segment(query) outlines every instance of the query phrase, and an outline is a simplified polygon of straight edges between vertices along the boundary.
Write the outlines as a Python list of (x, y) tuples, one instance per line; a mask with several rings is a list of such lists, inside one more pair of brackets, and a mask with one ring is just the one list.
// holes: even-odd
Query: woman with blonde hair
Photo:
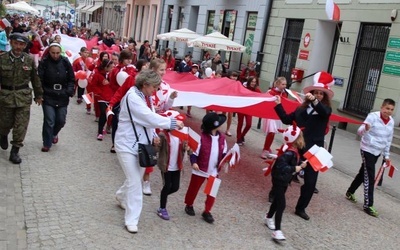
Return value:
[[(262, 123), (262, 127), (263, 131), (267, 134), (265, 140), (262, 153), (260, 158), (266, 159), (269, 157), (272, 152), (271, 148), (272, 142), (273, 144), (274, 137), (277, 132), (278, 129), (282, 128), (282, 123), (280, 120), (268, 119), (263, 119)], [(287, 84), (287, 82), (285, 77), (279, 77), (274, 81), (273, 86), (267, 93), (274, 96), (280, 95), (279, 96), (287, 98), (289, 94), (285, 91)]]

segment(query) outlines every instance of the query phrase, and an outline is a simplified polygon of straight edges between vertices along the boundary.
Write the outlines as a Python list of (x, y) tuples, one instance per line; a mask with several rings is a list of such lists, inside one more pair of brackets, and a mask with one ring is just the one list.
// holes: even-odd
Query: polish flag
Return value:
[(218, 169), (221, 169), (225, 164), (226, 166), (225, 172), (228, 172), (229, 167), (234, 167), (239, 163), (240, 159), (240, 148), (236, 142), (233, 147), (229, 150), (225, 156), (221, 161), (218, 166)]
[(216, 198), (221, 182), (221, 179), (217, 178), (217, 177), (210, 175), (208, 178), (207, 183), (204, 190), (204, 193), (213, 197)]
[(193, 129), (189, 128), (188, 133), (188, 145), (193, 151), (197, 150), (198, 147), (201, 139), (200, 135), (196, 133)]
[(185, 127), (179, 130), (172, 130), (170, 133), (178, 138), (183, 141), (187, 141), (188, 142), (188, 146), (194, 151), (196, 151), (200, 142), (201, 136), (195, 132), (195, 131), (188, 127)]
[(94, 101), (92, 97), (92, 93), (87, 93), (89, 94), (82, 95), (83, 100), (87, 103), (85, 104), (89, 104), (94, 103)]
[(333, 166), (332, 157), (333, 159), (333, 157), (325, 148), (315, 145), (309, 149), (304, 155), (304, 156), (308, 161), (312, 167), (315, 171), (325, 172), (326, 171)]
[(293, 98), (300, 103), (303, 103), (304, 99), (303, 101), (302, 95), (303, 96), (305, 95), (298, 93), (300, 92), (293, 91), (289, 89), (286, 89), (287, 93)]
[(329, 20), (338, 21), (340, 21), (340, 10), (337, 4), (334, 3), (333, 0), (327, 0), (326, 3), (325, 10)]
[[(238, 81), (234, 81), (226, 77), (217, 79), (198, 79), (189, 73), (180, 73), (173, 71), (168, 71), (163, 77), (164, 81), (168, 82), (171, 88), (170, 91), (174, 90), (178, 91), (178, 97), (174, 99), (173, 106), (177, 107), (182, 106), (195, 106), (201, 108), (213, 110), (217, 111), (241, 113), (262, 118), (273, 119), (280, 119), (274, 111), (276, 97), (266, 93), (260, 93), (248, 90)], [(287, 113), (293, 112), (300, 104), (299, 101), (295, 101), (287, 98), (281, 98), (282, 104)], [(354, 124), (361, 124), (362, 122), (349, 118), (340, 116), (336, 114), (331, 114), (330, 121), (341, 122), (346, 122)]]
[(399, 170), (397, 168), (392, 165), (391, 164), (388, 175), (390, 178), (393, 178), (394, 172), (395, 170)]

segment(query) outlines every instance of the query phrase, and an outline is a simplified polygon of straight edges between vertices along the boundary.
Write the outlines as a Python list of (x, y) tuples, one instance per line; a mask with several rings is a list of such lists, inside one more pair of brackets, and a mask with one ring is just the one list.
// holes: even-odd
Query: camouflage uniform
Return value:
[(43, 94), (40, 80), (37, 73), (33, 59), (26, 53), (22, 53), (20, 57), (16, 58), (10, 51), (0, 55), (0, 109), (0, 135), (7, 136), (12, 128), (13, 130), (13, 136), (11, 144), (16, 147), (22, 147), (29, 123), (30, 115), (30, 107), (33, 101), (32, 94), (32, 90), (29, 86), (30, 81), (32, 84), (35, 98), (41, 98)]

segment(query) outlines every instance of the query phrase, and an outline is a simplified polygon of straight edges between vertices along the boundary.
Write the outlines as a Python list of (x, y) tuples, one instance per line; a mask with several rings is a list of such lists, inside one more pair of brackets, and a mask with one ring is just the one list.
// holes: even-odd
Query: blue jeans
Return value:
[(49, 148), (53, 145), (52, 144), (53, 137), (58, 135), (59, 131), (63, 128), (66, 122), (67, 108), (67, 106), (63, 107), (55, 107), (48, 105), (42, 105), (44, 117), (42, 132), (43, 146)]

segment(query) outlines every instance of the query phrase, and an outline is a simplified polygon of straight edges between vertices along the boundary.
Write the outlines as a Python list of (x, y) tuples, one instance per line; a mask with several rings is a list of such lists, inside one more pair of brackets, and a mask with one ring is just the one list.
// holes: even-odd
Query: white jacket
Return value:
[(368, 152), (376, 156), (380, 155), (382, 152), (385, 159), (388, 159), (390, 154), (390, 147), (392, 142), (394, 126), (394, 121), (392, 116), (387, 124), (383, 122), (380, 116), (380, 110), (375, 112), (371, 112), (367, 117), (364, 122), (371, 125), (369, 131), (366, 131), (364, 124), (359, 127), (358, 132), (357, 130), (358, 135), (362, 136), (361, 140), (360, 145), (361, 150)]
[(143, 93), (135, 87), (131, 87), (123, 98), (120, 106), (121, 108), (119, 116), (118, 128), (115, 137), (115, 148), (116, 152), (125, 152), (137, 155), (138, 151), (138, 145), (137, 141), (130, 118), (127, 107), (127, 102), (128, 102), (133, 121), (139, 138), (139, 142), (143, 144), (148, 144), (144, 128), (145, 126), (151, 144), (155, 134), (154, 131), (155, 128), (170, 129), (175, 129), (177, 120), (162, 116), (154, 112), (153, 105), (151, 109), (147, 106)]

